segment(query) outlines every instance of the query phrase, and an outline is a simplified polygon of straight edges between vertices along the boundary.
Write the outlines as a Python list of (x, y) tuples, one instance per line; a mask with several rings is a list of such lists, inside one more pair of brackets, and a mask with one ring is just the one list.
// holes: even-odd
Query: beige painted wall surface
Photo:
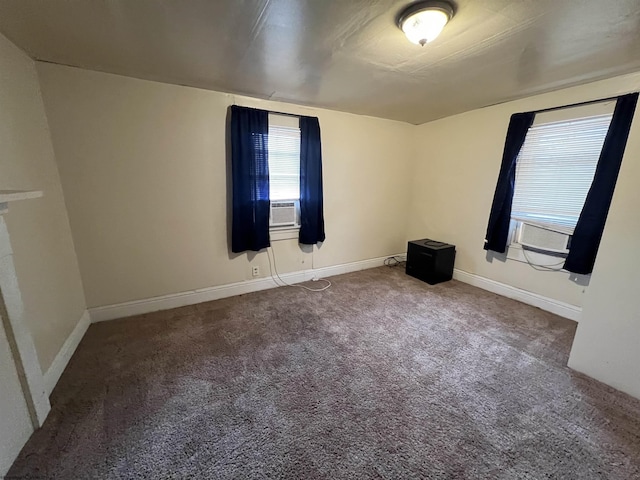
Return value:
[[(410, 239), (431, 237), (455, 244), (457, 249), (456, 268), (573, 305), (582, 306), (587, 288), (570, 281), (568, 273), (536, 271), (529, 265), (512, 260), (488, 262), (483, 248), (484, 238), (491, 204), (499, 170), (507, 127), (512, 113), (534, 110), (606, 97), (635, 90), (640, 86), (640, 75), (634, 74), (473, 111), (416, 127), (416, 160), (413, 172), (413, 190), (408, 231)], [(624, 236), (626, 232), (616, 226), (607, 224), (610, 237)], [(625, 163), (637, 161), (628, 148)]]
[(324, 173), (326, 242), (312, 253), (301, 252), (296, 240), (273, 242), (280, 273), (356, 261), (403, 252), (409, 194), (407, 187), (412, 148), (412, 126), (397, 122), (227, 95), (221, 93), (147, 81), (48, 64), (38, 63), (38, 70), (89, 307), (95, 307), (236, 282), (251, 279), (251, 261), (259, 266), (263, 277), (270, 271), (266, 253), (229, 255), (227, 227), (227, 174), (225, 145), (227, 109), (235, 100), (237, 104), (319, 117), (322, 132)]
[(640, 123), (640, 110), (636, 110), (636, 115), (630, 135), (600, 249), (583, 309), (582, 319), (579, 325), (569, 361), (569, 366), (640, 399), (640, 302), (638, 274), (640, 270), (640, 256), (638, 249), (640, 242)]
[(58, 173), (41, 96), (34, 62), (5, 38), (0, 35), (0, 186), (4, 189), (43, 190), (45, 197), (13, 203), (5, 217), (13, 248), (15, 265), (25, 309), (25, 317), (34, 340), (42, 370), (46, 372), (61, 347), (80, 319), (85, 309), (84, 295)]

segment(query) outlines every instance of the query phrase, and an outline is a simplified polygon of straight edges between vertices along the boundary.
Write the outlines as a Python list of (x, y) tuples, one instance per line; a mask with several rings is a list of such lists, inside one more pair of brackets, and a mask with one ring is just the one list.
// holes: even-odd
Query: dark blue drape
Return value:
[(512, 114), (506, 137), (501, 166), (495, 191), (485, 239), (484, 249), (504, 253), (506, 249), (510, 223), (512, 203), (515, 185), (516, 165), (516, 160), (524, 142), (528, 131), (536, 117), (534, 112)]
[(269, 246), (269, 208), (268, 131), (268, 111), (236, 106), (231, 106), (231, 149), (233, 206), (232, 223), (232, 252), (237, 253), (249, 250), (258, 251)]
[(607, 133), (599, 159), (594, 178), (572, 237), (569, 253), (564, 265), (564, 269), (579, 274), (588, 274), (592, 272), (598, 248), (600, 243), (627, 141), (638, 98), (638, 93), (633, 93), (618, 98), (610, 126)]
[(325, 240), (323, 209), (322, 159), (319, 120), (315, 117), (301, 116), (299, 121), (301, 138), (300, 159), (300, 195), (301, 227), (299, 233), (299, 244), (315, 244)]

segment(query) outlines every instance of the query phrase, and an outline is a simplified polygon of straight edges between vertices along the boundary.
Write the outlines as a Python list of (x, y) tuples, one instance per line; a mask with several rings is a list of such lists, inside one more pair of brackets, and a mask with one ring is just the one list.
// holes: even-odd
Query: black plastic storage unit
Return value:
[(452, 279), (455, 256), (455, 246), (441, 242), (429, 239), (422, 239), (409, 242), (407, 252), (406, 273), (411, 276), (415, 277), (432, 285)]

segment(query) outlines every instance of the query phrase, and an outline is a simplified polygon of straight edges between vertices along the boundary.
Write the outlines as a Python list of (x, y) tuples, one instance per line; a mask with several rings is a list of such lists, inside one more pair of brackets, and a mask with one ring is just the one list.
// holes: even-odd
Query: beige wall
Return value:
[[(506, 131), (512, 113), (574, 103), (628, 92), (637, 89), (640, 82), (640, 75), (629, 75), (464, 113), (416, 127), (417, 160), (413, 172), (413, 192), (410, 211), (409, 238), (433, 237), (455, 244), (457, 248), (456, 268), (576, 306), (581, 306), (588, 288), (571, 281), (568, 273), (536, 271), (527, 264), (512, 260), (502, 261), (495, 259), (488, 262), (486, 252), (482, 249), (491, 204), (499, 170)], [(635, 161), (627, 151), (626, 163)], [(613, 235), (623, 234), (616, 231)]]
[(45, 197), (13, 203), (5, 217), (14, 253), (14, 261), (25, 310), (25, 318), (33, 337), (42, 370), (46, 372), (63, 344), (85, 311), (84, 295), (57, 169), (42, 101), (34, 62), (1, 35), (0, 37), (0, 189), (42, 190)]
[(260, 266), (262, 277), (270, 271), (266, 254), (230, 255), (227, 237), (227, 189), (225, 127), (228, 106), (233, 103), (320, 117), (324, 168), (326, 242), (312, 253), (303, 253), (295, 240), (273, 242), (280, 272), (322, 267), (384, 256), (404, 251), (409, 192), (406, 187), (412, 153), (413, 127), (407, 124), (337, 112), (238, 97), (210, 91), (165, 84), (41, 63), (37, 65), (89, 307), (95, 307), (236, 282), (251, 278), (250, 261)]
[[(640, 112), (639, 108), (631, 131), (600, 249), (583, 309), (583, 313), (571, 353), (569, 366), (630, 394), (640, 399), (640, 284), (638, 277), (640, 270), (640, 162)], [(634, 85), (640, 88), (640, 79)]]

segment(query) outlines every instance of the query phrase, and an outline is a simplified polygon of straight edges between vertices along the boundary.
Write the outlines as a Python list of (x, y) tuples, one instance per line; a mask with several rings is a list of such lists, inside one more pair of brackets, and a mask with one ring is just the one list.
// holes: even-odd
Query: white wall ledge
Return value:
[(33, 190), (28, 191), (18, 190), (0, 190), (0, 214), (6, 213), (8, 210), (8, 203), (15, 201), (24, 200), (42, 197), (44, 192)]

